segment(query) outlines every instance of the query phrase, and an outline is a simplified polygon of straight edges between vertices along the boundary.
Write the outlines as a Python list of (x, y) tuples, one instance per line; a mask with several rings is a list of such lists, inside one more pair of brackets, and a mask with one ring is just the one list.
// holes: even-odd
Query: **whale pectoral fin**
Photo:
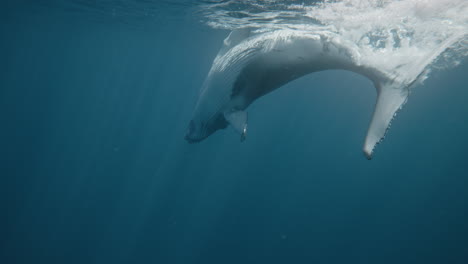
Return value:
[(251, 32), (250, 28), (240, 28), (242, 29), (237, 29), (232, 31), (224, 41), (223, 43), (223, 47), (219, 50), (218, 56), (222, 56), (229, 50), (250, 36)]
[(372, 158), (373, 151), (376, 145), (383, 139), (390, 124), (396, 113), (404, 104), (407, 100), (409, 93), (408, 88), (395, 87), (394, 85), (385, 85), (383, 86), (377, 87), (378, 92), (377, 101), (371, 122), (368, 130), (363, 149), (365, 155), (368, 159)]
[(234, 110), (234, 111), (225, 112), (224, 115), (225, 118), (230, 124), (241, 136), (241, 142), (245, 140), (247, 132), (247, 119), (248, 117), (247, 112), (243, 111), (238, 111)]

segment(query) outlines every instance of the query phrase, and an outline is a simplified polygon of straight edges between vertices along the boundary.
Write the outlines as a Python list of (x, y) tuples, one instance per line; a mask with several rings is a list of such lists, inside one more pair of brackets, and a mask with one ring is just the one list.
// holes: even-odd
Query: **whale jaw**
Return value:
[(197, 143), (202, 141), (218, 130), (225, 129), (228, 125), (228, 123), (222, 114), (218, 114), (206, 122), (204, 122), (193, 119), (190, 121), (184, 139), (189, 143)]

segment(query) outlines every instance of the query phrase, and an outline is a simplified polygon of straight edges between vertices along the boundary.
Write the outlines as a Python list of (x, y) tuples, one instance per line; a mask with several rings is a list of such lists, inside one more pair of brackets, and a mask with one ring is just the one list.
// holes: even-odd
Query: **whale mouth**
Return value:
[(221, 129), (225, 129), (228, 125), (228, 123), (222, 114), (216, 114), (206, 121), (197, 122), (192, 119), (189, 124), (187, 130), (186, 134), (184, 138), (189, 143), (196, 143), (202, 141), (211, 135), (215, 132)]
[(197, 143), (201, 141), (207, 137), (201, 136), (197, 132), (197, 127), (194, 121), (192, 120), (191, 120), (187, 129), (187, 130), (186, 134), (184, 138), (187, 142), (191, 144), (193, 143)]

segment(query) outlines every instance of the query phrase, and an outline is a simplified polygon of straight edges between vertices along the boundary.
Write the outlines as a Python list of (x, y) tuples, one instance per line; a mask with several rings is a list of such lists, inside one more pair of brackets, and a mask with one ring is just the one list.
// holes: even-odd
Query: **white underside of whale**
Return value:
[(306, 32), (295, 30), (280, 30), (252, 35), (248, 29), (232, 31), (215, 59), (201, 91), (195, 112), (195, 119), (208, 120), (218, 113), (222, 113), (230, 124), (245, 138), (247, 126), (247, 115), (241, 114), (255, 99), (295, 79), (310, 73), (331, 69), (339, 69), (348, 70), (365, 76), (372, 81), (377, 91), (377, 101), (364, 143), (363, 150), (367, 158), (371, 158), (375, 146), (383, 139), (390, 124), (396, 113), (405, 104), (410, 88), (424, 71), (424, 66), (429, 64), (427, 60), (434, 60), (443, 50), (434, 52), (434, 56), (411, 66), (406, 71), (411, 73), (403, 76), (388, 72), (382, 72), (377, 68), (361, 63), (359, 51), (353, 43), (345, 42), (336, 35), (323, 32)]

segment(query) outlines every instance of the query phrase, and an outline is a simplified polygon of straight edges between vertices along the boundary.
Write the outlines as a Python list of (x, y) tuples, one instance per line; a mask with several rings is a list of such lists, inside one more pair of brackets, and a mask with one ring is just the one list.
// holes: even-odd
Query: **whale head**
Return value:
[(224, 40), (222, 48), (214, 60), (211, 68), (202, 86), (195, 109), (193, 116), (188, 126), (185, 138), (189, 143), (199, 142), (208, 137), (215, 132), (226, 128), (229, 124), (241, 135), (241, 142), (245, 139), (247, 128), (247, 113), (242, 110), (247, 107), (248, 103), (243, 96), (235, 96), (236, 90), (240, 90), (246, 84), (238, 79), (240, 72), (244, 67), (245, 60), (238, 59), (248, 57), (243, 55), (244, 49), (239, 49), (240, 53), (228, 52), (233, 48), (249, 37), (251, 30), (247, 28), (234, 31)]
[(186, 132), (185, 139), (187, 141), (190, 143), (196, 143), (201, 141), (208, 137), (212, 134), (218, 130), (226, 128), (228, 124), (222, 114), (218, 113), (211, 118), (206, 119), (202, 119), (198, 117), (195, 117), (190, 121)]
[(222, 104), (220, 104), (219, 100), (216, 100), (217, 96), (213, 94), (213, 91), (218, 92), (223, 89), (216, 88), (221, 85), (216, 83), (216, 78), (217, 74), (211, 72), (205, 81), (200, 94), (192, 117), (187, 128), (185, 139), (190, 143), (194, 143), (199, 142), (208, 137), (218, 130), (226, 128), (229, 125), (224, 116), (223, 111)]

